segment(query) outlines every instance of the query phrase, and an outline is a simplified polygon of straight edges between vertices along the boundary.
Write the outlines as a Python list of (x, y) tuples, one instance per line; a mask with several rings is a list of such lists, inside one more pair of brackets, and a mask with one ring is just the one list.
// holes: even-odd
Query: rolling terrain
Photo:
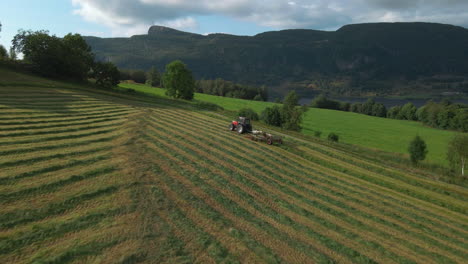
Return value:
[(433, 172), (380, 162), (325, 142), (301, 140), (289, 135), (284, 146), (271, 146), (253, 141), (227, 130), (226, 118), (216, 113), (198, 110), (183, 102), (93, 89), (77, 85), (49, 81), (1, 70), (0, 90), (0, 259), (4, 263), (332, 263), (463, 263), (468, 257), (468, 188), (437, 181)]
[[(425, 126), (420, 122), (374, 117), (356, 113), (314, 108), (309, 108), (304, 116), (302, 133), (306, 135), (313, 136), (316, 131), (322, 132), (321, 138), (326, 138), (328, 134), (332, 132), (338, 134), (341, 142), (394, 153), (398, 153), (404, 156), (408, 154), (407, 150), (409, 143), (416, 135), (420, 135), (426, 142), (429, 151), (426, 160), (427, 163), (432, 163), (443, 166), (449, 165), (446, 158), (448, 143), (457, 132), (432, 128)], [(271, 107), (275, 103), (254, 101), (209, 95), (196, 92), (195, 97), (197, 101), (213, 103), (222, 106), (227, 110), (236, 112), (243, 108), (251, 108), (260, 114), (266, 107)], [(149, 87), (144, 85), (123, 83), (119, 85), (121, 88), (130, 89), (150, 95), (166, 98), (164, 89)]]

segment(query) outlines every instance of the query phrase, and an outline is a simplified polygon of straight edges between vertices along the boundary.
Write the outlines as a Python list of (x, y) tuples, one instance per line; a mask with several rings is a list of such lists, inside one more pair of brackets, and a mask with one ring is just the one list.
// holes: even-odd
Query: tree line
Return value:
[(214, 80), (200, 80), (196, 82), (196, 88), (197, 92), (206, 94), (243, 99), (253, 100), (258, 101), (268, 101), (268, 91), (265, 86), (257, 87), (246, 85), (239, 84), (228, 81), (219, 78)]
[(27, 30), (19, 30), (12, 40), (12, 48), (10, 52), (10, 57), (16, 59), (16, 53), (22, 53), (23, 57), (22, 64), (27, 68), (46, 77), (74, 80), (75, 81), (87, 81), (90, 77), (95, 79), (97, 85), (104, 87), (111, 87), (117, 85), (119, 81), (119, 72), (116, 66), (109, 62), (102, 62), (96, 61), (91, 49), (81, 35), (77, 34), (68, 34), (61, 38), (54, 35), (50, 35), (48, 31), (44, 30), (35, 31)]
[(299, 97), (295, 91), (290, 91), (287, 95), (283, 101), (281, 106), (277, 104), (271, 107), (268, 107), (263, 110), (260, 115), (253, 110), (249, 108), (241, 109), (238, 113), (239, 116), (247, 117), (253, 120), (261, 120), (265, 123), (269, 125), (280, 127), (287, 130), (300, 131), (303, 117), (307, 109), (303, 106), (299, 106)]
[(322, 94), (315, 98), (311, 103), (311, 107), (353, 112), (373, 116), (403, 120), (418, 121), (435, 128), (455, 130), (463, 132), (468, 132), (468, 105), (465, 104), (453, 103), (448, 100), (444, 100), (439, 103), (432, 101), (427, 102), (424, 106), (417, 108), (413, 103), (409, 102), (402, 106), (395, 106), (388, 109), (381, 103), (376, 103), (374, 99), (370, 98), (364, 103), (355, 103), (351, 104), (346, 102), (342, 102), (330, 99)]

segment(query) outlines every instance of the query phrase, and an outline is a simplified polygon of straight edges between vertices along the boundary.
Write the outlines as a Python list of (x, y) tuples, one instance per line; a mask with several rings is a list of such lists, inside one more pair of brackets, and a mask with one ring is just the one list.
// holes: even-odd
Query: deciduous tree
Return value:
[(147, 72), (146, 80), (146, 84), (151, 86), (154, 87), (159, 87), (161, 84), (161, 76), (159, 72), (156, 67), (152, 67), (148, 73)]
[(167, 95), (175, 98), (179, 98), (187, 100), (192, 100), (194, 95), (195, 86), (195, 82), (191, 72), (183, 62), (178, 60), (172, 62), (166, 66), (166, 70), (163, 76), (163, 84), (166, 89), (166, 93)]
[(408, 149), (410, 156), (410, 158), (413, 164), (416, 164), (420, 161), (424, 160), (428, 152), (426, 145), (426, 144), (418, 134), (410, 143)]
[(463, 177), (465, 172), (464, 172), (466, 165), (467, 167), (468, 159), (468, 134), (458, 134), (450, 141), (448, 147), (447, 158), (453, 168), (457, 168), (457, 170), (461, 168), (461, 173)]

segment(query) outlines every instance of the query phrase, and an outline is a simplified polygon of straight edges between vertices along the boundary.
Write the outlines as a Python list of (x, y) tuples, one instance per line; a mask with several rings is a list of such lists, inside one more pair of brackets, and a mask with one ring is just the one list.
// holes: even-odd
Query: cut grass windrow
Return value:
[(47, 193), (52, 192), (63, 186), (87, 179), (96, 177), (111, 173), (117, 170), (113, 167), (104, 167), (89, 171), (81, 175), (75, 175), (71, 176), (66, 179), (59, 180), (54, 182), (50, 182), (46, 184), (40, 186), (24, 189), (14, 192), (8, 193), (4, 193), (0, 194), (0, 204), (4, 204), (14, 200), (22, 199), (27, 195), (29, 196), (43, 193)]
[(66, 127), (72, 126), (87, 125), (106, 122), (119, 120), (120, 119), (124, 119), (121, 117), (116, 117), (112, 118), (105, 118), (82, 122), (69, 122), (62, 124), (51, 124), (39, 126), (22, 126), (8, 127), (4, 127), (0, 128), (1, 133), (2, 132), (11, 131), (20, 131), (27, 130), (27, 131), (43, 129), (57, 128)]
[[(21, 140), (15, 141), (14, 138), (17, 137), (26, 137), (44, 135), (48, 135), (68, 133), (83, 131), (95, 129), (104, 128), (110, 126), (118, 126), (124, 123), (120, 121), (118, 122), (114, 121), (109, 122), (97, 122), (93, 125), (89, 125), (89, 124), (84, 126), (80, 125), (71, 125), (66, 129), (56, 130), (38, 131), (16, 132), (5, 134), (0, 134), (0, 138), (7, 138), (9, 143), (12, 141), (17, 142), (21, 142)], [(0, 145), (4, 143), (6, 142), (0, 142)]]
[(26, 224), (32, 222), (34, 222), (65, 213), (65, 212), (74, 208), (80, 205), (81, 203), (107, 195), (113, 194), (119, 190), (119, 186), (110, 186), (91, 192), (82, 194), (78, 196), (72, 197), (57, 203), (51, 203), (47, 206), (43, 208), (32, 209), (26, 210), (20, 210), (0, 215), (0, 229), (12, 228), (17, 226)]
[[(177, 143), (179, 145), (183, 143)], [(253, 202), (252, 200), (251, 202)], [(238, 190), (237, 189), (237, 191), (238, 191)]]
[[(387, 206), (381, 209), (380, 210), (385, 213), (387, 211), (391, 208), (395, 207), (386, 205)], [(389, 215), (392, 216), (399, 215), (399, 219), (401, 219), (401, 215), (402, 216), (400, 211), (394, 211), (397, 213)], [(374, 198), (368, 198), (376, 201), (380, 201), (379, 197), (381, 197), (381, 193)], [(293, 160), (298, 158), (296, 156), (295, 158), (285, 159), (279, 159), (278, 163), (280, 163), (284, 160)], [(414, 226), (418, 228), (419, 229), (421, 229), (421, 224), (419, 223)], [(437, 226), (438, 229), (442, 226), (445, 226), (445, 222), (441, 224), (441, 226)], [(345, 185), (343, 185), (343, 188), (347, 189), (349, 184)], [(455, 231), (456, 237), (460, 238), (458, 233)], [(322, 168), (320, 171), (316, 172), (318, 174), (324, 170)], [(302, 162), (301, 165), (303, 164), (307, 164), (307, 162)], [(329, 185), (332, 186), (337, 183), (333, 183)], [(428, 221), (428, 223), (432, 223), (432, 219), (431, 221)], [(341, 189), (339, 189), (338, 192), (341, 192)], [(351, 183), (351, 185), (356, 185), (353, 183)], [(409, 210), (410, 214), (413, 212)], [(287, 167), (290, 165), (284, 165)], [(314, 183), (315, 186), (318, 183)], [(429, 227), (433, 229), (433, 226)], [(308, 171), (304, 172), (307, 173)], [(334, 178), (337, 179), (338, 181), (338, 178)], [(363, 201), (366, 202), (366, 200)], [(340, 172), (335, 172), (338, 173)], [(375, 205), (370, 205), (373, 206)]]
[[(106, 111), (100, 110), (102, 111), (92, 111), (84, 113), (80, 112), (78, 113), (70, 113), (66, 115), (45, 115), (23, 116), (12, 116), (0, 118), (0, 120), (6, 121), (8, 122), (1, 122), (0, 121), (0, 125), (7, 124), (24, 124), (26, 123), (31, 124), (36, 121), (29, 121), (30, 120), (47, 119), (47, 122), (67, 118), (86, 117), (84, 116), (93, 117), (98, 116), (100, 117), (105, 114), (120, 113), (126, 113), (130, 112), (128, 108), (122, 108), (118, 107), (120, 108), (105, 109)], [(29, 120), (27, 121), (19, 122), (15, 120)], [(13, 120), (13, 122), (9, 122), (7, 120)], [(38, 121), (35, 122), (43, 122), (42, 120)]]
[(31, 244), (36, 243), (48, 239), (60, 237), (69, 232), (75, 232), (79, 230), (85, 229), (97, 224), (106, 218), (115, 216), (120, 214), (125, 213), (126, 209), (121, 207), (107, 211), (88, 215), (80, 217), (79, 218), (56, 225), (45, 225), (38, 227), (34, 230), (13, 238), (7, 238), (0, 240), (0, 254), (6, 254)]
[(21, 179), (27, 178), (31, 178), (42, 174), (56, 171), (69, 168), (76, 166), (83, 166), (92, 164), (101, 161), (110, 159), (112, 155), (106, 154), (100, 155), (91, 157), (91, 158), (72, 160), (66, 163), (43, 168), (36, 170), (23, 173), (9, 177), (4, 177), (0, 178), (0, 185), (11, 184)]
[(79, 117), (77, 119), (77, 116), (60, 118), (61, 119), (48, 119), (36, 121), (8, 122), (0, 122), (0, 125), (5, 127), (6, 128), (9, 126), (15, 126), (19, 125), (24, 126), (40, 124), (54, 124), (58, 123), (59, 124), (63, 123), (68, 124), (68, 122), (80, 121), (89, 120), (94, 120), (104, 118), (115, 117), (119, 117), (123, 118), (135, 112), (136, 111), (130, 111), (126, 110), (128, 111), (118, 111), (115, 113), (111, 113), (109, 114), (108, 112), (93, 116)]
[[(200, 146), (198, 146), (194, 149), (200, 148)], [(236, 193), (239, 193), (239, 190), (237, 190)], [(183, 143), (177, 143), (179, 145)], [(254, 202), (252, 201), (251, 201), (252, 203)], [(316, 226), (315, 226), (316, 228), (318, 227)], [(226, 182), (225, 185), (226, 187)], [(185, 162), (187, 162), (186, 160)], [(257, 187), (256, 189), (258, 189)]]
[(62, 140), (71, 139), (75, 139), (92, 136), (99, 135), (115, 131), (117, 126), (118, 128), (121, 124), (119, 123), (117, 124), (113, 124), (104, 126), (104, 128), (110, 128), (111, 129), (107, 129), (89, 132), (87, 133), (75, 134), (56, 136), (52, 137), (38, 138), (31, 139), (19, 141), (4, 142), (0, 142), (0, 146), (10, 145), (29, 144), (45, 142)]
[[(292, 165), (290, 164), (294, 164), (293, 160), (301, 160), (305, 161), (301, 163), (296, 163), (292, 166), (300, 167), (304, 169), (306, 171), (310, 169), (310, 164), (309, 160), (303, 158), (297, 155), (292, 154), (292, 155), (286, 152), (283, 152), (283, 154), (287, 154), (288, 158), (278, 158), (270, 154), (271, 151), (268, 150), (264, 152), (263, 151), (264, 155), (265, 155), (274, 159), (279, 163), (280, 163), (284, 160), (289, 160), (290, 162), (289, 164), (285, 164), (286, 168)], [(420, 207), (418, 208), (413, 205), (414, 204), (405, 203), (406, 205), (415, 209), (422, 210), (424, 211), (424, 216), (428, 215), (429, 212), (425, 211), (425, 210), (427, 210)], [(339, 174), (345, 176), (345, 178), (350, 178), (350, 176), (342, 173), (342, 170), (334, 170)], [(350, 184), (356, 186), (355, 183), (355, 178), (347, 183), (348, 185)], [(375, 197), (382, 197), (382, 193), (375, 193), (378, 195)], [(330, 170), (334, 168), (329, 169), (327, 168), (321, 167), (321, 169)], [(398, 200), (398, 204), (402, 204), (402, 200)], [(368, 190), (372, 190), (376, 188), (376, 186), (373, 186), (373, 187)], [(368, 184), (368, 183), (364, 181), (360, 181), (363, 183)], [(332, 178), (334, 178), (341, 181), (341, 178), (339, 179), (335, 177)], [(219, 131), (218, 131), (214, 133), (223, 133)], [(240, 143), (241, 142), (246, 139), (241, 139)], [(391, 200), (395, 200), (392, 196)], [(363, 188), (359, 186), (358, 188), (362, 189)], [(380, 199), (375, 200), (380, 202)], [(438, 218), (442, 217), (439, 214)], [(289, 150), (290, 151), (294, 152), (295, 151)], [(320, 164), (316, 165), (320, 166)], [(346, 184), (344, 187), (346, 188)], [(464, 230), (466, 229), (461, 229)]]
[[(172, 175), (172, 177), (165, 177), (166, 184), (168, 184), (173, 191), (183, 196), (185, 200), (191, 203), (194, 208), (201, 208), (201, 213), (211, 217), (218, 222), (228, 222), (237, 229), (250, 234), (254, 239), (278, 252), (289, 252), (289, 254), (280, 256), (286, 261), (296, 263), (300, 262), (304, 263), (308, 262), (309, 257), (307, 257), (301, 252), (292, 249), (289, 245), (284, 243), (283, 241), (292, 241), (285, 234), (282, 239), (274, 239), (265, 233), (271, 234), (273, 230), (277, 230), (265, 222), (258, 219), (254, 222), (247, 220), (241, 220), (238, 215), (241, 209), (229, 204), (228, 200), (222, 199), (224, 200), (220, 201), (221, 198), (216, 199), (212, 195), (202, 192), (197, 195), (191, 194), (199, 188), (191, 186), (189, 189), (178, 180), (188, 183), (179, 174), (174, 173), (176, 168), (180, 168), (177, 164), (164, 170), (166, 176)], [(251, 219), (257, 219), (249, 213), (245, 212), (240, 215), (249, 215)], [(187, 190), (183, 192), (180, 192), (181, 189)], [(220, 217), (213, 217), (217, 215)]]
[(110, 146), (105, 146), (107, 147), (102, 147), (81, 151), (75, 151), (67, 153), (59, 153), (51, 155), (43, 156), (36, 156), (32, 158), (11, 161), (0, 163), (0, 169), (9, 167), (14, 166), (19, 166), (30, 165), (37, 162), (41, 162), (50, 160), (55, 159), (68, 159), (77, 156), (85, 155), (99, 152), (111, 150), (113, 148)]

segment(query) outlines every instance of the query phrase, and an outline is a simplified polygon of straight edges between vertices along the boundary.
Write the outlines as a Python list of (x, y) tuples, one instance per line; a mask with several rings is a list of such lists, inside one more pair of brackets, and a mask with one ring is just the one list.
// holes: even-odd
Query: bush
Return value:
[[(335, 110), (342, 110), (342, 106), (340, 103), (340, 102), (328, 99), (325, 95), (322, 94), (314, 98), (311, 104), (311, 107), (316, 108), (328, 109)], [(349, 106), (347, 105), (343, 105), (343, 108), (349, 108)]]
[(333, 133), (329, 133), (328, 137), (328, 141), (334, 142), (338, 142), (339, 140), (339, 136), (336, 134), (332, 132)]
[(279, 106), (275, 105), (276, 106), (265, 108), (263, 112), (261, 114), (261, 120), (263, 120), (266, 124), (276, 126), (281, 127), (282, 123), (282, 119), (281, 110)]
[(92, 75), (96, 80), (96, 84), (101, 87), (106, 88), (110, 88), (116, 86), (120, 81), (119, 82), (120, 77), (120, 73), (116, 66), (113, 63), (109, 62), (98, 62), (93, 65), (93, 71)]
[(250, 119), (255, 121), (259, 120), (259, 116), (253, 109), (249, 108), (244, 108), (240, 110), (239, 109), (238, 116), (240, 116), (250, 118)]
[(410, 156), (410, 158), (413, 164), (416, 164), (420, 161), (424, 160), (426, 156), (428, 151), (427, 150), (426, 144), (422, 139), (421, 137), (417, 136), (410, 142), (408, 149)]
[(322, 133), (321, 131), (314, 131), (314, 136), (320, 138)]

